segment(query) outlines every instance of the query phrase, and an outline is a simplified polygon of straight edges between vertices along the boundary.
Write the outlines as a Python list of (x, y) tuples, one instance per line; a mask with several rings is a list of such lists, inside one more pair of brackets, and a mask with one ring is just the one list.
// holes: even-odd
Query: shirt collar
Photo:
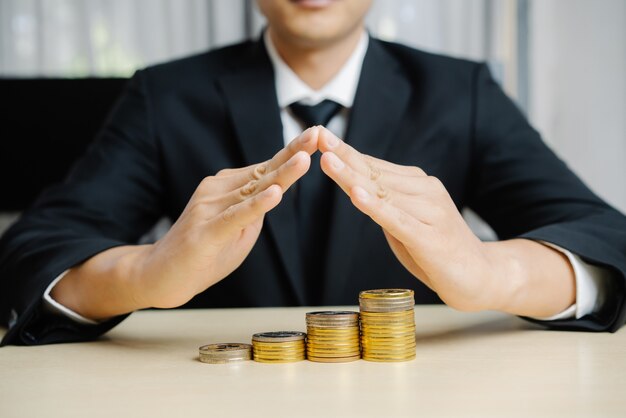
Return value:
[(347, 108), (351, 108), (353, 104), (364, 58), (369, 41), (368, 34), (364, 31), (354, 51), (340, 70), (328, 83), (318, 90), (314, 90), (300, 79), (279, 55), (267, 31), (265, 31), (263, 38), (267, 51), (274, 68), (276, 89), (279, 107), (283, 109), (295, 102), (302, 101), (310, 105), (314, 105), (326, 99), (332, 100)]

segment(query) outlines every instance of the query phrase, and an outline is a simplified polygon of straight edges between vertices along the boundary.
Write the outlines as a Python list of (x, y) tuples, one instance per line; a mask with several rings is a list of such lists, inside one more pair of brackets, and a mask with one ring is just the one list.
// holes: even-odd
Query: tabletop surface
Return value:
[[(226, 342), (249, 342), (253, 333), (274, 330), (305, 330), (305, 313), (316, 308), (286, 308), (144, 311), (135, 313), (105, 337), (95, 342), (34, 347), (0, 347), (0, 417), (127, 417), (191, 417), (195, 416), (288, 417), (403, 417), (407, 416), (522, 417), (626, 417), (626, 330), (611, 334), (545, 331), (518, 318), (494, 312), (460, 313), (443, 306), (418, 306), (415, 310), (417, 330), (417, 359), (401, 363), (377, 363), (361, 360), (349, 363), (325, 364), (306, 361), (288, 364), (264, 364), (251, 361), (238, 364), (215, 365), (198, 362), (198, 347), (207, 343)], [(340, 307), (353, 310), (358, 307)]]

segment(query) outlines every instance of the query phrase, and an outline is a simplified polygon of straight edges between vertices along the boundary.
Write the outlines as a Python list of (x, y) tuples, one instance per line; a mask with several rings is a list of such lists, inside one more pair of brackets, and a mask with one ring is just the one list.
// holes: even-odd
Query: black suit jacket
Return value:
[[(3, 343), (32, 344), (93, 338), (121, 321), (122, 316), (99, 326), (82, 326), (64, 318), (46, 314), (41, 307), (42, 291), (61, 272), (106, 249), (134, 242), (163, 214), (175, 221), (201, 179), (224, 168), (240, 167), (268, 159), (283, 146), (282, 127), (276, 97), (272, 65), (261, 42), (248, 42), (143, 70), (134, 76), (94, 145), (76, 165), (66, 181), (46, 191), (29, 211), (5, 234), (0, 244), (1, 316), (10, 326)], [(501, 239), (522, 237), (552, 242), (615, 272), (614, 295), (601, 311), (577, 321), (554, 321), (551, 326), (569, 329), (616, 330), (624, 321), (624, 278), (626, 274), (626, 218), (596, 197), (548, 148), (490, 76), (485, 65), (421, 52), (410, 48), (372, 39), (368, 48), (345, 140), (362, 152), (400, 164), (418, 166), (444, 183), (458, 208), (471, 207), (493, 227)], [(384, 287), (414, 288), (417, 303), (438, 303), (438, 297), (407, 272), (390, 251), (380, 227), (357, 210), (336, 187), (330, 225), (330, 244), (327, 250), (325, 274), (319, 281), (323, 297), (318, 301), (306, 292), (298, 250), (293, 199), (288, 195), (267, 217), (258, 241), (244, 263), (228, 277), (191, 300), (185, 307), (284, 306), (311, 304), (357, 304), (359, 290)]]

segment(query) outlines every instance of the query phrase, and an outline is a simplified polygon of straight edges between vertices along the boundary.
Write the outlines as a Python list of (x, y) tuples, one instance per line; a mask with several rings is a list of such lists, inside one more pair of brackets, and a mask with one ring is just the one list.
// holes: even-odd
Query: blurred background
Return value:
[[(554, 150), (602, 197), (626, 213), (626, 0), (376, 0), (367, 21), (372, 35), (431, 51), (488, 62), (494, 74)], [(138, 68), (258, 36), (265, 22), (252, 0), (0, 0), (0, 78), (40, 78), (129, 77)], [(15, 216), (15, 212), (1, 214), (0, 232)]]

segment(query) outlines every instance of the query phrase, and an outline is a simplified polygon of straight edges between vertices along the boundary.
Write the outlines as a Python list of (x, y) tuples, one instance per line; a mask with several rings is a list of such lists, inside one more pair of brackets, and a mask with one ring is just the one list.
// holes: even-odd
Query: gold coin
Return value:
[(270, 355), (287, 355), (293, 353), (303, 353), (305, 349), (304, 347), (300, 348), (299, 348), (291, 350), (258, 350), (254, 349), (251, 351), (255, 354), (259, 354), (260, 353)]
[[(406, 316), (382, 317), (369, 317), (365, 316), (361, 318), (361, 324), (366, 323), (366, 324), (385, 323), (414, 323), (415, 320), (413, 315), (404, 315)], [(392, 313), (397, 313), (396, 311)]]
[(305, 351), (306, 349), (307, 348), (303, 347), (302, 348), (286, 350), (259, 350), (253, 349), (253, 354), (258, 354), (277, 355), (285, 355), (301, 353)]
[(416, 343), (414, 338), (395, 338), (391, 339), (389, 338), (385, 339), (381, 338), (376, 339), (368, 338), (364, 338), (360, 341), (362, 346), (378, 345), (395, 345), (412, 344)]
[(323, 330), (332, 329), (330, 330), (337, 329), (347, 329), (358, 328), (360, 322), (356, 321), (351, 323), (313, 323), (307, 322), (307, 329), (319, 329)]
[(358, 321), (358, 312), (348, 311), (318, 311), (306, 313), (306, 319), (307, 323), (322, 323), (326, 324), (345, 323), (352, 323)]
[(307, 343), (311, 342), (314, 343), (328, 343), (349, 344), (354, 343), (359, 341), (360, 334), (356, 334), (346, 337), (317, 337), (315, 336), (307, 339)]
[(362, 348), (363, 351), (371, 352), (380, 351), (388, 352), (391, 351), (416, 351), (416, 345), (410, 344), (404, 345), (364, 345)]
[(314, 339), (318, 338), (323, 339), (347, 339), (357, 337), (360, 333), (358, 329), (355, 329), (349, 333), (335, 334), (330, 334), (320, 333), (322, 334), (315, 333), (311, 333), (308, 338), (309, 339)]
[(386, 352), (415, 351), (417, 346), (408, 344), (409, 345), (394, 345), (396, 346), (388, 345), (368, 345), (362, 347), (362, 351), (370, 353), (375, 352)]
[(361, 336), (372, 337), (374, 338), (385, 337), (391, 338), (396, 337), (406, 337), (415, 336), (415, 330), (409, 329), (410, 330), (396, 331), (391, 330), (383, 331), (366, 331), (364, 330), (361, 334)]
[(411, 328), (415, 328), (415, 323), (411, 321), (407, 321), (387, 322), (379, 321), (381, 322), (363, 322), (361, 325), (361, 330), (366, 329), (380, 329), (378, 328), (387, 329), (398, 329)]
[(313, 347), (309, 347), (311, 348), (307, 348), (307, 351), (313, 351), (323, 353), (336, 353), (360, 351), (360, 347), (353, 347), (339, 348), (335, 347), (327, 348)]
[(288, 359), (271, 359), (259, 358), (255, 358), (254, 361), (264, 363), (272, 363), (276, 364), (281, 363), (288, 363), (297, 362), (305, 360), (304, 356), (300, 358)]
[(414, 360), (417, 357), (415, 356), (400, 358), (396, 358), (374, 357), (369, 357), (363, 356), (362, 359), (367, 361), (378, 362), (401, 362)]
[(343, 356), (348, 355), (345, 353), (352, 353), (357, 354), (361, 352), (360, 348), (351, 348), (353, 349), (345, 350), (337, 350), (331, 349), (327, 350), (319, 349), (309, 349), (308, 348), (307, 353), (316, 353), (333, 356)]
[(323, 353), (307, 353), (307, 358), (343, 358), (360, 357), (361, 353), (357, 350), (356, 352), (331, 355)]
[(278, 344), (274, 345), (264, 345), (264, 346), (253, 344), (253, 350), (260, 350), (277, 351), (275, 350), (282, 351), (295, 350), (300, 349), (306, 346), (307, 345), (303, 342), (297, 345), (282, 346)]
[(361, 346), (358, 344), (341, 345), (333, 344), (309, 344), (311, 345), (307, 345), (307, 349), (319, 349), (326, 350), (331, 349), (338, 350), (357, 349)]
[(312, 340), (307, 343), (307, 347), (350, 347), (359, 346), (359, 342), (360, 341), (356, 340), (353, 342), (346, 343), (342, 342), (318, 342), (314, 340)]
[(256, 352), (290, 352), (300, 351), (304, 350), (306, 346), (304, 345), (303, 345), (299, 347), (281, 348), (265, 348), (253, 347), (253, 351)]
[(276, 348), (288, 348), (304, 346), (305, 342), (304, 340), (300, 340), (300, 341), (289, 342), (283, 343), (267, 343), (254, 341), (252, 345), (254, 346), (252, 347), (267, 348), (273, 349)]
[(395, 336), (387, 335), (374, 336), (370, 335), (362, 335), (361, 340), (362, 343), (369, 343), (373, 342), (374, 343), (378, 342), (382, 343), (387, 342), (393, 343), (406, 342), (416, 342), (415, 334), (408, 334), (406, 335), (393, 335)]
[(405, 337), (400, 336), (392, 337), (374, 337), (364, 336), (361, 340), (362, 345), (363, 344), (391, 343), (395, 344), (404, 343), (415, 343), (415, 336)]
[(355, 326), (356, 327), (336, 328), (315, 328), (311, 327), (307, 330), (310, 334), (319, 335), (340, 335), (349, 334), (354, 332), (358, 332), (359, 327)]
[(347, 340), (357, 338), (360, 334), (359, 330), (355, 330), (351, 333), (339, 334), (320, 334), (314, 333), (310, 334), (308, 340), (315, 339), (321, 340), (325, 339), (326, 340)]
[(385, 302), (379, 302), (373, 303), (369, 301), (365, 300), (360, 300), (360, 312), (379, 313), (386, 313), (406, 311), (410, 310), (414, 310), (415, 305), (413, 300), (398, 302), (389, 303)]
[(404, 326), (415, 325), (414, 318), (410, 317), (405, 318), (397, 319), (377, 319), (371, 320), (364, 318), (361, 322), (361, 328), (365, 326)]
[(331, 363), (351, 362), (361, 359), (360, 355), (354, 355), (356, 356), (346, 357), (308, 357), (307, 359), (314, 362)]
[(375, 328), (369, 327), (365, 327), (361, 330), (360, 335), (366, 334), (369, 335), (394, 334), (407, 334), (407, 335), (416, 333), (416, 327), (373, 327)]
[(366, 325), (364, 324), (361, 329), (362, 330), (382, 331), (389, 330), (395, 331), (410, 330), (415, 330), (416, 328), (415, 324), (409, 324), (387, 325)]
[(254, 353), (253, 358), (255, 360), (259, 359), (274, 360), (283, 360), (304, 358), (307, 353), (303, 352), (301, 353), (285, 353), (278, 355), (272, 355), (265, 353)]
[(392, 352), (384, 351), (376, 351), (372, 352), (368, 351), (363, 351), (362, 353), (363, 357), (374, 357), (397, 358), (404, 358), (414, 356), (417, 352), (414, 350), (409, 350), (405, 351), (390, 351)]
[(414, 306), (414, 302), (412, 298), (403, 298), (399, 299), (359, 299), (360, 308), (378, 307), (382, 308), (389, 307), (394, 307), (398, 309), (407, 306), (406, 310), (407, 309), (412, 309)]
[(374, 289), (372, 290), (367, 290), (359, 292), (359, 298), (367, 299), (370, 298), (395, 298), (410, 297), (414, 297), (414, 291), (410, 289)]
[(277, 357), (259, 356), (255, 356), (253, 360), (258, 361), (263, 360), (268, 362), (273, 361), (297, 361), (302, 360), (306, 358), (306, 355), (302, 354), (304, 355), (293, 356)]
[(365, 318), (361, 321), (360, 326), (361, 328), (369, 326), (415, 326), (415, 321), (411, 316), (406, 318), (396, 319), (378, 319), (370, 320)]
[(350, 318), (345, 318), (339, 319), (333, 318), (311, 317), (307, 317), (306, 320), (307, 323), (316, 324), (316, 323), (329, 324), (348, 324), (353, 323), (358, 321), (359, 315), (356, 311)]
[(348, 328), (358, 326), (358, 318), (351, 321), (344, 321), (340, 322), (334, 321), (306, 321), (307, 327), (334, 328)]
[(417, 352), (409, 350), (410, 351), (396, 352), (383, 352), (377, 351), (375, 352), (363, 351), (361, 356), (365, 357), (392, 358), (403, 358), (415, 356)]
[(414, 317), (415, 313), (414, 309), (407, 310), (392, 312), (374, 312), (360, 311), (361, 322), (365, 318), (365, 320), (370, 319), (374, 320), (378, 318), (384, 319), (387, 318), (397, 318), (410, 317)]
[(375, 312), (361, 311), (360, 316), (361, 320), (364, 318), (385, 318), (406, 317), (410, 317), (415, 315), (415, 309), (407, 309), (407, 310), (387, 312)]
[(401, 350), (408, 349), (415, 350), (417, 346), (413, 343), (405, 343), (401, 344), (362, 344), (362, 351), (383, 350)]
[(351, 350), (307, 350), (307, 354), (311, 354), (315, 356), (341, 357), (360, 354), (361, 350), (359, 349), (353, 349)]
[(407, 333), (382, 333), (378, 334), (374, 333), (364, 333), (361, 335), (361, 339), (378, 340), (383, 340), (381, 341), (390, 340), (404, 340), (408, 339), (415, 340), (415, 332), (409, 332)]
[(363, 331), (361, 334), (361, 338), (408, 338), (410, 337), (415, 338), (415, 330), (410, 330), (406, 331), (396, 331), (398, 332), (390, 331), (386, 332), (382, 331), (377, 332)]
[(364, 319), (361, 323), (361, 328), (366, 327), (394, 327), (411, 326), (415, 326), (415, 320), (411, 317), (400, 319), (397, 320), (395, 319), (382, 319), (370, 320)]
[(416, 353), (416, 347), (397, 347), (393, 348), (373, 347), (364, 347), (362, 351), (363, 355), (397, 355), (412, 354)]

